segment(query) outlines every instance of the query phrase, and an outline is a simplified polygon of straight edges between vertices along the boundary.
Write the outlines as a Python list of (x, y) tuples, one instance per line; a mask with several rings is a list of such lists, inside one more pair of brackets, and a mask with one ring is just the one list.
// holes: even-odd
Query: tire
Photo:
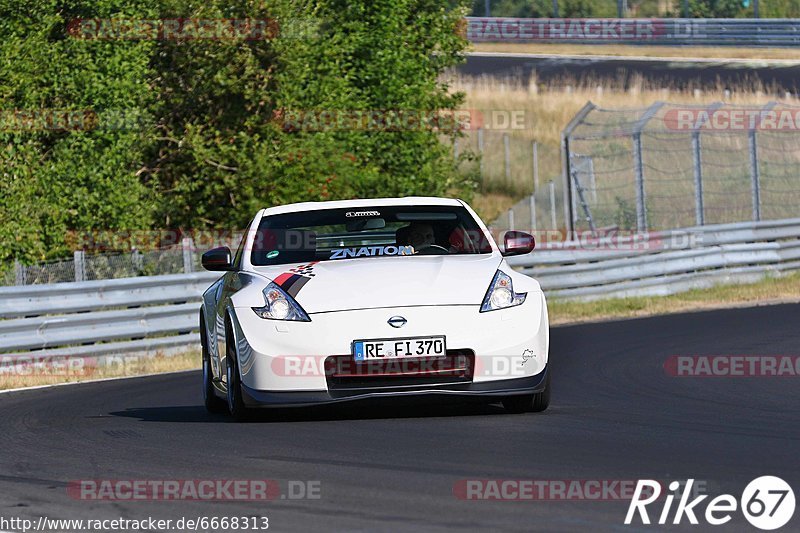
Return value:
[(245, 406), (242, 394), (241, 380), (236, 359), (235, 346), (232, 335), (228, 335), (226, 340), (227, 352), (226, 358), (227, 384), (227, 406), (229, 414), (238, 422), (249, 420), (250, 410)]
[(208, 349), (206, 335), (202, 315), (201, 316), (201, 339), (202, 361), (203, 389), (203, 396), (205, 408), (210, 413), (222, 413), (226, 411), (226, 405), (225, 401), (218, 397), (215, 392), (215, 388), (213, 384), (210, 356)]
[(512, 396), (503, 399), (502, 403), (504, 407), (508, 412), (517, 414), (527, 412), (540, 412), (544, 411), (548, 408), (550, 401), (550, 373), (548, 372), (545, 383), (545, 389), (538, 393), (526, 395)]

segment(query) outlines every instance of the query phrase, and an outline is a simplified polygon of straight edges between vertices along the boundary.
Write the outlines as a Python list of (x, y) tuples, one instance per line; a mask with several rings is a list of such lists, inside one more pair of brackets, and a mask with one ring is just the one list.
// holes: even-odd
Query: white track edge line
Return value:
[[(0, 390), (0, 395), (8, 393), (46, 389), (65, 386), (105, 382), (119, 380), (124, 380), (141, 378), (159, 376), (164, 376), (197, 371), (201, 368), (192, 369), (163, 372), (159, 372), (130, 376), (113, 377), (90, 380), (79, 381), (59, 383), (9, 389)], [(9, 533), (1, 531), (0, 533)]]

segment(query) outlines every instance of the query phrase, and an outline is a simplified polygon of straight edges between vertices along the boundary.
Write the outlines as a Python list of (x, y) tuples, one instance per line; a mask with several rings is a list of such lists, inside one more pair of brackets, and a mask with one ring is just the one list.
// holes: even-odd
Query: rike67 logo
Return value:
[[(790, 485), (780, 478), (773, 476), (762, 476), (751, 481), (745, 488), (739, 500), (729, 494), (723, 494), (715, 497), (706, 503), (704, 513), (700, 512), (701, 504), (709, 495), (699, 495), (690, 500), (694, 479), (689, 479), (680, 494), (681, 483), (674, 481), (668, 485), (669, 491), (663, 501), (663, 506), (657, 520), (658, 525), (667, 525), (672, 514), (671, 524), (678, 525), (685, 516), (690, 524), (698, 525), (698, 514), (710, 525), (722, 525), (728, 523), (739, 507), (749, 523), (760, 530), (775, 530), (787, 524), (792, 517), (795, 509), (795, 495)], [(651, 524), (651, 520), (647, 507), (662, 498), (662, 486), (656, 480), (638, 480), (624, 523), (630, 526), (637, 514), (643, 524)], [(673, 515), (672, 506), (677, 497), (678, 502)]]

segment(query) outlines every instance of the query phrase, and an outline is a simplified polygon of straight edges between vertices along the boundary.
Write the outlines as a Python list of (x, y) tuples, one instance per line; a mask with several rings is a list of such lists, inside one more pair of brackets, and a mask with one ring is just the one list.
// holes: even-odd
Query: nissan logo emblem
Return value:
[(404, 317), (400, 316), (393, 316), (388, 320), (388, 324), (393, 327), (395, 328), (399, 328), (405, 325), (407, 321)]

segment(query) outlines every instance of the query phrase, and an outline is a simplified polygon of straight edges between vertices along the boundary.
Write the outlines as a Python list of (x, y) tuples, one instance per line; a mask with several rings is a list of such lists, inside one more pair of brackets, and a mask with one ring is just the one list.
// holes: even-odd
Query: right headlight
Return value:
[(263, 291), (265, 299), (265, 305), (262, 307), (252, 307), (253, 311), (260, 317), (264, 319), (310, 322), (310, 318), (294, 299), (276, 284), (271, 282)]
[(525, 300), (527, 293), (515, 293), (513, 287), (511, 277), (498, 269), (492, 281), (481, 305), (480, 312), (486, 312), (516, 306), (522, 304)]

